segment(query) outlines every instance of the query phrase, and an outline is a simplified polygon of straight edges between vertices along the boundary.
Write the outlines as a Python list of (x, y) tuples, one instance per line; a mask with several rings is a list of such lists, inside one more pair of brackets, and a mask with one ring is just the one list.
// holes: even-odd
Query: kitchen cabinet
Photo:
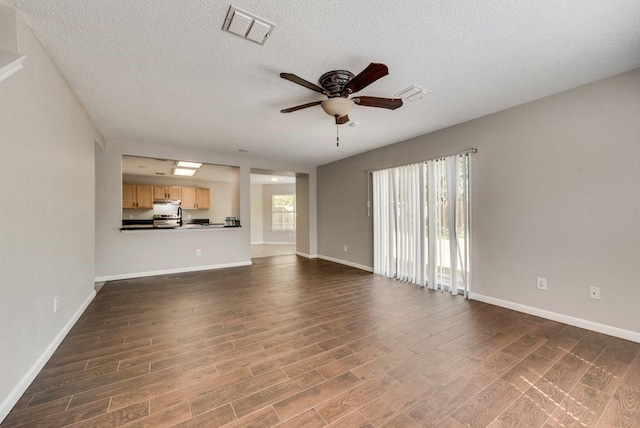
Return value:
[(210, 202), (210, 189), (206, 188), (196, 188), (196, 205), (197, 209), (209, 209), (210, 205), (209, 200)]
[(184, 209), (209, 209), (210, 205), (210, 189), (204, 188), (182, 187), (182, 198), (181, 207)]
[(162, 199), (181, 200), (182, 188), (177, 186), (154, 186), (154, 199)]
[(122, 208), (133, 209), (153, 209), (154, 190), (152, 185), (123, 184), (122, 189)]

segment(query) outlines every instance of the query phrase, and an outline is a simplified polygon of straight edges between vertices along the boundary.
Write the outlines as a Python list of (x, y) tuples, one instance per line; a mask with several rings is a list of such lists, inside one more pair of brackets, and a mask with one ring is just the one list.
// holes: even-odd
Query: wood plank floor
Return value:
[(227, 427), (464, 427), (640, 427), (640, 344), (634, 343), (489, 305), (415, 287), (330, 262), (283, 256), (255, 260), (254, 266), (111, 282), (106, 284), (1, 426), (91, 427), (132, 426)]
[(287, 255), (294, 255), (296, 252), (296, 243), (288, 244), (284, 244), (264, 243), (262, 244), (251, 244), (251, 259), (258, 258), (269, 257)]

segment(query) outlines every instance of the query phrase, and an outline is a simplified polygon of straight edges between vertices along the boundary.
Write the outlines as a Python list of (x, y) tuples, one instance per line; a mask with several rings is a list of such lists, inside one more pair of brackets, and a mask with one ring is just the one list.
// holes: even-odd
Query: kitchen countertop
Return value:
[(237, 229), (242, 227), (240, 226), (226, 226), (223, 224), (186, 224), (182, 226), (176, 227), (155, 227), (151, 224), (132, 224), (121, 227), (119, 231), (151, 231), (168, 230), (173, 231), (196, 230), (204, 230), (227, 229)]

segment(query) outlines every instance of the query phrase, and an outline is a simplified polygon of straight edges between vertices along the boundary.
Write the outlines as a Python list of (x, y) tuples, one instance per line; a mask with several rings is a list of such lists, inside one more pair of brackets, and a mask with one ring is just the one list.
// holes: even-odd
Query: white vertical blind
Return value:
[(411, 165), (401, 166), (373, 172), (374, 258), (374, 273), (456, 294), (462, 292), (467, 298), (469, 287), (469, 225), (469, 154), (464, 154)]
[(395, 249), (396, 245), (395, 236), (395, 223), (396, 217), (393, 211), (393, 191), (390, 170), (382, 170), (373, 174), (374, 187), (376, 196), (378, 203), (374, 203), (373, 209), (374, 221), (374, 234), (377, 238), (374, 248), (374, 272), (381, 275), (389, 277), (394, 277), (396, 272), (395, 267)]

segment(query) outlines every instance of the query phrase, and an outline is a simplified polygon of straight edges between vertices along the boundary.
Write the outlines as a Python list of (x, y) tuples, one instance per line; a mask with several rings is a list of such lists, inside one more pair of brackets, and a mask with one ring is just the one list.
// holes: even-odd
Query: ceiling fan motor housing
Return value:
[(339, 97), (347, 97), (349, 94), (343, 94), (346, 84), (356, 76), (348, 70), (335, 70), (334, 71), (330, 71), (322, 75), (319, 80), (321, 87), (327, 91), (330, 98)]

